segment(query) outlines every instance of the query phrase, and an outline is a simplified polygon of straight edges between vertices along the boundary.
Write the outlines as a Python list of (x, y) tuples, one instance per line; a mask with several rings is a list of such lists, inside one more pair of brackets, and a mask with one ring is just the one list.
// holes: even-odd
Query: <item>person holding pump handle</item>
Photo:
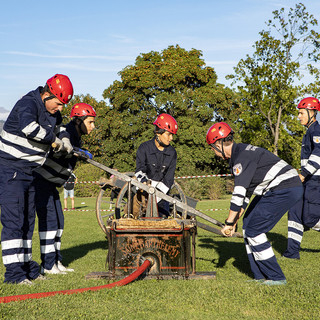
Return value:
[[(206, 141), (217, 157), (229, 162), (230, 167), (234, 176), (234, 189), (232, 195), (229, 214), (221, 231), (224, 235), (229, 237), (233, 235), (237, 222), (244, 212), (243, 223), (243, 234), (249, 261), (255, 282), (265, 285), (286, 285), (286, 279), (279, 265), (266, 235), (277, 223), (281, 218), (302, 196), (303, 188), (297, 171), (281, 159), (269, 151), (253, 145), (234, 142), (233, 138), (234, 132), (227, 123), (219, 122), (210, 127), (206, 136)], [(256, 195), (247, 208), (246, 208), (252, 195)]]
[[(154, 138), (141, 144), (138, 149), (136, 155), (136, 168), (135, 175), (140, 182), (150, 183), (153, 186), (162, 192), (167, 194), (174, 182), (174, 176), (176, 167), (177, 155), (176, 151), (173, 146), (170, 145), (174, 135), (177, 133), (178, 127), (176, 120), (171, 115), (163, 113), (159, 115), (153, 123), (154, 127)], [(144, 207), (145, 211), (145, 197), (143, 192), (138, 191), (133, 200), (133, 215), (136, 219), (140, 213), (140, 207)], [(157, 198), (158, 210), (159, 216), (166, 219), (169, 215), (169, 202)]]
[(43, 164), (51, 148), (51, 144), (55, 143), (59, 151), (66, 150), (70, 144), (66, 130), (60, 126), (62, 120), (61, 111), (64, 105), (70, 101), (73, 95), (73, 87), (69, 78), (61, 74), (57, 74), (46, 81), (45, 87), (41, 86), (25, 95), (15, 104), (6, 121), (0, 136), (0, 198), (2, 230), (1, 235), (2, 260), (6, 270), (3, 282), (30, 285), (32, 280), (44, 278), (39, 275), (39, 265), (32, 258), (32, 238), (35, 221), (35, 191), (33, 170)]

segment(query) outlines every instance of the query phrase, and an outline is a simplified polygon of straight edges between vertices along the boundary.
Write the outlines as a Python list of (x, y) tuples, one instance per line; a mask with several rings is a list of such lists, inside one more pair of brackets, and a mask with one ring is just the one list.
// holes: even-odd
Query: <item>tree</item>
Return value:
[(153, 122), (159, 113), (169, 113), (177, 120), (179, 128), (173, 144), (178, 152), (177, 171), (181, 174), (195, 174), (212, 171), (215, 167), (214, 153), (209, 151), (205, 141), (205, 136), (213, 118), (229, 120), (234, 119), (232, 111), (236, 107), (234, 93), (229, 89), (218, 83), (216, 74), (213, 68), (205, 65), (201, 51), (194, 49), (189, 51), (177, 46), (170, 46), (161, 52), (153, 52), (141, 54), (136, 58), (135, 65), (128, 66), (120, 72), (121, 80), (116, 81), (104, 91), (103, 97), (111, 103), (105, 113), (103, 126), (102, 149), (109, 165), (122, 170), (135, 170), (135, 152), (141, 143), (153, 137)]
[(246, 59), (242, 59), (234, 69), (235, 74), (227, 77), (233, 80), (233, 85), (237, 84), (237, 89), (240, 96), (241, 111), (239, 119), (242, 125), (241, 137), (243, 141), (262, 146), (279, 155), (288, 161), (297, 165), (299, 160), (300, 140), (303, 130), (296, 120), (297, 114), (296, 107), (298, 99), (302, 98), (304, 94), (317, 95), (319, 90), (314, 84), (308, 85), (301, 82), (304, 73), (314, 76), (319, 76), (319, 71), (313, 64), (319, 60), (320, 36), (312, 27), (317, 26), (318, 22), (313, 16), (306, 12), (305, 6), (301, 3), (296, 5), (294, 9), (290, 8), (286, 16), (284, 8), (273, 12), (273, 20), (267, 21), (268, 31), (263, 30), (259, 33), (261, 37), (254, 45), (255, 51), (252, 56), (247, 55)]

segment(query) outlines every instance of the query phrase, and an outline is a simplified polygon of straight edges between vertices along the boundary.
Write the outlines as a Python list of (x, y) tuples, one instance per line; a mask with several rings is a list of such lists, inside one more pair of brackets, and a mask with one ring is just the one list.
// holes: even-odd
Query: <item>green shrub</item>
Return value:
[[(233, 179), (222, 177), (210, 177), (206, 178), (177, 179), (177, 181), (187, 196), (200, 200), (210, 199), (211, 200), (216, 200), (221, 198), (225, 195), (232, 192), (233, 188)], [(109, 174), (98, 168), (90, 164), (85, 163), (81, 163), (75, 168), (75, 173), (80, 183), (75, 184), (75, 196), (80, 197), (96, 197), (100, 189), (99, 185), (91, 182), (97, 182), (102, 177), (108, 177)]]
[(219, 177), (216, 177), (212, 178), (208, 178), (206, 179), (211, 179), (211, 181), (209, 181), (208, 192), (207, 194), (209, 199), (211, 200), (215, 200), (219, 199), (226, 194), (226, 180), (223, 178)]
[[(91, 183), (99, 181), (100, 177), (106, 177), (107, 173), (96, 167), (90, 164), (81, 164), (77, 166), (74, 172), (77, 178), (79, 183), (78, 182), (75, 186), (75, 196), (78, 197), (95, 197), (98, 195), (100, 188), (98, 184), (96, 183)], [(89, 183), (84, 183), (86, 182), (91, 182)]]
[(225, 195), (227, 191), (226, 179), (222, 177), (209, 177), (211, 178), (179, 179), (177, 180), (186, 195), (193, 198), (201, 200), (207, 199), (214, 200), (219, 199)]

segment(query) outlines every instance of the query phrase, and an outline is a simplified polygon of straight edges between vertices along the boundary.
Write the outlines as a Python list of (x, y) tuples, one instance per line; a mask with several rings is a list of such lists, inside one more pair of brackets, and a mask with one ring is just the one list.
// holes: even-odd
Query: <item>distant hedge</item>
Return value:
[[(99, 194), (100, 188), (97, 183), (93, 183), (91, 182), (95, 182), (99, 181), (100, 177), (106, 177), (107, 173), (100, 169), (90, 164), (85, 163), (78, 166), (77, 166), (74, 172), (78, 180), (78, 182), (75, 186), (75, 196), (82, 197), (95, 197)], [(90, 182), (90, 183), (86, 183), (86, 182)]]
[[(182, 188), (185, 194), (190, 197), (200, 200), (208, 199), (213, 200), (219, 199), (233, 190), (233, 181), (231, 178), (219, 177), (210, 177), (208, 178), (182, 179), (176, 180)], [(98, 195), (100, 188), (97, 184), (91, 182), (97, 182), (102, 177), (109, 178), (110, 175), (102, 170), (90, 164), (82, 163), (74, 170), (79, 182), (75, 186), (75, 196), (84, 197), (95, 197)]]

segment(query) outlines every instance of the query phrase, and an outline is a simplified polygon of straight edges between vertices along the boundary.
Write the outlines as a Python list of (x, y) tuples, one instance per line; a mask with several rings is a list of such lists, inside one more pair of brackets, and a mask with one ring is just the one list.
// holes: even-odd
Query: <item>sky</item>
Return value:
[(178, 45), (187, 50), (194, 48), (202, 51), (205, 64), (214, 68), (217, 74), (219, 83), (230, 85), (224, 76), (232, 73), (239, 60), (253, 53), (253, 45), (259, 38), (259, 32), (267, 27), (265, 22), (273, 17), (272, 12), (281, 8), (294, 8), (296, 3), (301, 2), (306, 6), (307, 11), (320, 22), (320, 0), (293, 1), (289, 0), (164, 0), (160, 1), (130, 0), (87, 0), (56, 0), (51, 2), (16, 0), (0, 2), (0, 120), (5, 119), (17, 100), (30, 91), (44, 85), (47, 79), (57, 73), (68, 75), (74, 86), (74, 95), (89, 94), (99, 101), (103, 99), (102, 94), (115, 80), (121, 80), (118, 73), (128, 65), (134, 65), (136, 57), (140, 54), (152, 51), (161, 51), (172, 45)]

